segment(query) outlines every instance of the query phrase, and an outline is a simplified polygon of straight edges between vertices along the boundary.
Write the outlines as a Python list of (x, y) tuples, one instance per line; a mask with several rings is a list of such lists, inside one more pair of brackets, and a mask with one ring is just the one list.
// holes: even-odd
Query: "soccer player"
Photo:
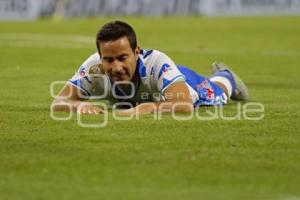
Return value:
[(156, 112), (192, 112), (194, 108), (203, 105), (210, 105), (212, 106), (225, 105), (229, 99), (243, 101), (248, 99), (248, 91), (246, 86), (237, 75), (230, 70), (227, 66), (221, 63), (214, 63), (212, 75), (208, 79), (201, 75), (184, 66), (178, 66), (165, 54), (157, 50), (143, 50), (138, 46), (135, 32), (129, 24), (121, 21), (114, 21), (106, 24), (101, 28), (97, 35), (96, 42), (98, 52), (90, 56), (82, 65), (76, 73), (63, 88), (54, 100), (51, 107), (55, 111), (76, 111), (81, 114), (100, 114), (105, 112), (103, 108), (96, 106), (91, 102), (86, 102), (83, 106), (82, 102), (87, 99), (95, 99), (100, 98), (108, 100), (112, 104), (119, 105), (133, 105), (119, 111), (119, 115), (139, 115), (150, 114)]

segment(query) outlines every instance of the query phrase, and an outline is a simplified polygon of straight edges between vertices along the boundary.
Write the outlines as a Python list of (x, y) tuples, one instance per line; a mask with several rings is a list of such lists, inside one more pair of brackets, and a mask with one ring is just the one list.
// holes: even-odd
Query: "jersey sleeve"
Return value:
[(75, 74), (68, 82), (68, 84), (70, 84), (74, 86), (80, 90), (86, 99), (94, 96), (103, 96), (103, 95), (108, 88), (107, 83), (108, 85), (108, 81), (105, 75), (101, 73), (100, 67), (101, 63), (100, 56), (96, 53), (92, 55), (79, 67), (79, 68), (77, 72), (75, 72)]
[(153, 72), (154, 77), (153, 77), (155, 84), (157, 90), (162, 94), (169, 87), (176, 82), (185, 81), (185, 77), (179, 70), (175, 64), (168, 56), (163, 53), (159, 52), (156, 57), (156, 58), (154, 62), (154, 74)]

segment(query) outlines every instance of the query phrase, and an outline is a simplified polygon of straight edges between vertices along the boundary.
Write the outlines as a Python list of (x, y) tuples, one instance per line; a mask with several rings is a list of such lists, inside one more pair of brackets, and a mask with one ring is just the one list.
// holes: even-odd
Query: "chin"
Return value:
[(112, 79), (114, 82), (121, 81), (130, 81), (130, 78), (126, 75), (124, 75), (120, 77), (112, 77)]

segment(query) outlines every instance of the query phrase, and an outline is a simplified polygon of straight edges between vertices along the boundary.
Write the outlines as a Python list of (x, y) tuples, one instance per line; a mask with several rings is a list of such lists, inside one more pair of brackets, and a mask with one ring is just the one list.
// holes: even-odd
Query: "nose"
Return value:
[(119, 72), (123, 70), (123, 66), (122, 63), (118, 62), (114, 62), (112, 68), (112, 72)]

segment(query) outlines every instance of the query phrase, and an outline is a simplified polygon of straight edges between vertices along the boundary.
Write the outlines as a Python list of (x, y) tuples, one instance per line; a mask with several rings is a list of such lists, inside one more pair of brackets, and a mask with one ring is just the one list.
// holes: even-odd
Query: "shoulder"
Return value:
[(101, 70), (101, 61), (98, 51), (87, 58), (79, 68), (77, 73), (78, 73), (82, 76), (88, 75), (91, 74), (98, 74), (102, 73)]
[(166, 54), (158, 50), (152, 49), (150, 50), (141, 50), (140, 52), (140, 56), (139, 54), (140, 59), (142, 59), (145, 65), (150, 64), (148, 65), (155, 64), (156, 64), (156, 62), (161, 60), (164, 59), (170, 59)]
[(158, 79), (162, 73), (162, 72), (168, 70), (166, 69), (176, 68), (176, 66), (172, 59), (164, 53), (158, 50), (153, 50), (155, 49), (151, 50), (141, 50), (140, 54), (139, 59), (141, 63), (138, 63), (138, 65), (142, 65), (141, 64), (144, 66), (139, 66), (139, 69), (144, 68), (144, 70), (139, 70), (143, 72), (145, 73), (141, 73), (145, 76), (146, 75), (155, 79)]
[(98, 52), (97, 52), (93, 54), (86, 59), (82, 65), (82, 66), (87, 67), (95, 66), (96, 65), (100, 65), (101, 63), (100, 54), (99, 56)]
[(144, 50), (140, 52), (140, 56), (138, 62), (138, 66), (139, 74), (143, 82), (148, 85), (156, 91), (160, 91), (162, 92), (170, 85), (178, 81), (183, 81), (186, 79), (185, 78), (178, 69), (173, 60), (169, 58), (166, 54), (160, 51), (156, 50)]
[(174, 65), (174, 62), (164, 53), (158, 50), (153, 49), (151, 50), (142, 50), (140, 51), (138, 64), (139, 68), (143, 68), (145, 69), (141, 71), (146, 71), (147, 73), (147, 75), (152, 75), (164, 65), (166, 64), (170, 65)]
[(95, 53), (91, 55), (83, 62), (75, 73), (71, 80), (77, 80), (86, 77), (90, 75), (97, 74), (103, 74), (102, 68), (101, 65), (101, 60), (99, 55), (97, 51), (96, 53)]
[(152, 50), (147, 50), (141, 49), (139, 53), (139, 58), (137, 62), (137, 67), (139, 76), (143, 79), (145, 78), (149, 78), (152, 74), (153, 76), (154, 68), (156, 67), (156, 63), (155, 65), (158, 55), (159, 57), (160, 52), (156, 50), (150, 49)]

